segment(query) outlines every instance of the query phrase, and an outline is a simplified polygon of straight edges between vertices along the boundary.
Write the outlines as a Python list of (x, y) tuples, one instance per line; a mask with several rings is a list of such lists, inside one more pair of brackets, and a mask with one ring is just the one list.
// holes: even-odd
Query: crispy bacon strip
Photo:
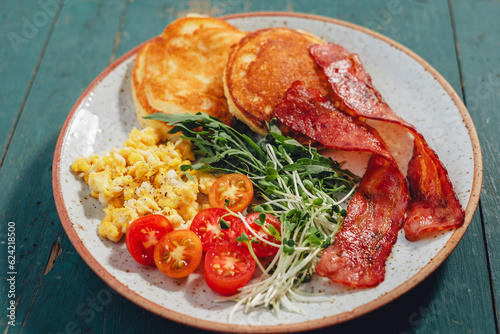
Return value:
[(369, 162), (367, 170), (347, 209), (347, 214), (342, 228), (336, 237), (334, 245), (324, 251), (315, 271), (320, 275), (329, 277), (332, 281), (350, 286), (363, 287), (373, 287), (383, 281), (385, 273), (385, 263), (397, 238), (398, 232), (401, 228), (409, 198), (404, 179), (387, 147), (375, 129), (334, 107), (332, 103), (323, 98), (317, 90), (305, 88), (301, 82), (295, 82), (287, 92), (285, 99), (274, 110), (276, 117), (284, 124), (296, 131), (301, 132), (324, 146), (344, 150), (368, 151), (374, 153)]
[(325, 99), (318, 90), (305, 88), (301, 81), (296, 81), (288, 91), (285, 100), (275, 108), (274, 113), (280, 122), (318, 142), (325, 147), (334, 148), (347, 151), (364, 151), (380, 155), (397, 167), (397, 165), (383, 140), (375, 129), (351, 116), (335, 108), (332, 103)]
[(464, 213), (456, 197), (447, 175), (446, 170), (441, 164), (436, 163), (439, 159), (434, 151), (425, 146), (425, 142), (414, 140), (415, 145), (412, 158), (409, 162), (407, 176), (409, 183), (411, 199), (406, 219), (404, 223), (404, 229), (406, 238), (411, 241), (415, 240), (424, 233), (438, 230), (454, 228), (462, 225), (464, 220)]
[(355, 54), (350, 53), (341, 46), (331, 43), (311, 46), (309, 51), (317, 63), (324, 71), (331, 85), (336, 100), (334, 104), (340, 108), (354, 115), (372, 119), (395, 123), (407, 129), (414, 137), (414, 153), (409, 163), (408, 176), (411, 200), (404, 225), (405, 235), (408, 240), (416, 240), (426, 232), (459, 227), (464, 223), (464, 212), (454, 192), (446, 170), (436, 154), (429, 146), (421, 134), (411, 125), (395, 114), (383, 99), (373, 85), (371, 78), (362, 65), (359, 57)]
[(334, 282), (357, 287), (374, 287), (384, 280), (385, 272), (385, 263), (397, 239), (398, 233), (401, 228), (409, 200), (409, 197), (402, 174), (387, 161), (380, 156), (374, 154), (369, 161), (368, 168), (362, 179), (359, 187), (348, 205), (347, 214), (342, 228), (335, 238), (335, 243), (324, 251), (320, 261), (316, 267), (316, 272), (321, 276), (327, 276)]

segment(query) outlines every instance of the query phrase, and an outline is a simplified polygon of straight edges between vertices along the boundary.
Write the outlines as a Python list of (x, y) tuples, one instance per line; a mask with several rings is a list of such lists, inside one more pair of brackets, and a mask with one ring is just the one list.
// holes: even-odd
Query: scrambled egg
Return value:
[(209, 192), (211, 186), (216, 179), (214, 175), (205, 172), (193, 171), (189, 172), (195, 182), (191, 180), (179, 169), (179, 165), (190, 164), (195, 158), (189, 141), (180, 139), (169, 141), (165, 144), (159, 144), (160, 139), (159, 135), (154, 128), (149, 127), (141, 131), (134, 128), (121, 149), (114, 148), (100, 156), (96, 154), (86, 158), (81, 157), (72, 164), (73, 171), (79, 174), (88, 183), (93, 197), (98, 198), (104, 209), (106, 216), (99, 226), (100, 235), (113, 241), (119, 241), (126, 231), (129, 224), (137, 218), (149, 214), (162, 214), (167, 217), (175, 229), (188, 228), (195, 215), (202, 209), (206, 208), (209, 204), (201, 204), (200, 198)]

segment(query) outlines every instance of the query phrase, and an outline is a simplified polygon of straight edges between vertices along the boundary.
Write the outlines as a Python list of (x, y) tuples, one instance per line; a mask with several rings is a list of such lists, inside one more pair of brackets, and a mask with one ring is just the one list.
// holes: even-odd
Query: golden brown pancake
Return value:
[(272, 119), (275, 106), (281, 102), (294, 81), (301, 80), (308, 87), (317, 89), (326, 97), (329, 93), (329, 87), (326, 77), (309, 53), (309, 45), (317, 43), (325, 43), (321, 39), (310, 34), (284, 28), (269, 28), (256, 31), (242, 38), (230, 53), (224, 75), (224, 90), (227, 98), (230, 112), (237, 118), (245, 123), (254, 131), (264, 135), (267, 131), (266, 123)]
[(223, 88), (222, 76), (231, 46), (239, 41), (246, 34), (225, 21), (218, 19), (206, 17), (186, 17), (177, 20), (168, 25), (161, 35), (146, 43), (137, 54), (135, 65), (132, 74), (132, 90), (137, 118), (142, 127), (152, 126), (161, 130), (163, 139), (169, 138), (167, 133), (170, 128), (162, 122), (142, 119), (142, 117), (156, 112), (172, 114), (179, 113), (191, 113), (204, 112), (210, 115), (217, 117), (227, 124), (231, 124), (232, 116), (229, 112)]

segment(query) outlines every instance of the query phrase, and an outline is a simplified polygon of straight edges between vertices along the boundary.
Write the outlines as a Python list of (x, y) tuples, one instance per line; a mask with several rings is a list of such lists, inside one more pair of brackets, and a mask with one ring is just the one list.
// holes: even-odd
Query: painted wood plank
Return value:
[[(16, 222), (18, 255), (16, 285), (16, 327), (6, 327), (4, 312), (7, 300), (2, 298), (2, 324), (7, 333), (26, 332), (65, 332), (65, 324), (73, 319), (76, 307), (89, 296), (88, 289), (101, 289), (105, 284), (91, 273), (82, 260), (72, 249), (59, 222), (52, 194), (51, 165), (57, 137), (64, 121), (71, 108), (88, 84), (108, 65), (121, 15), (114, 15), (123, 7), (125, 0), (93, 2), (70, 1), (63, 6), (17, 126), (0, 174), (0, 210), (3, 220)], [(62, 260), (57, 260), (51, 270), (52, 263), (59, 253)], [(84, 325), (84, 318), (80, 317), (80, 324)], [(5, 231), (2, 223), (2, 237)]]
[(482, 150), (484, 167), (483, 188), (481, 195), (481, 204), (491, 275), (493, 283), (493, 292), (496, 304), (497, 333), (500, 330), (498, 323), (498, 315), (500, 311), (500, 243), (500, 233), (498, 204), (500, 200), (500, 182), (498, 168), (500, 161), (500, 135), (498, 129), (500, 122), (500, 44), (499, 40), (500, 32), (500, 3), (492, 1), (453, 1), (453, 11), (456, 23), (457, 40), (460, 52), (466, 104), (472, 117), (479, 136)]
[(54, 0), (31, 0), (22, 2), (14, 1), (0, 1), (0, 60), (0, 93), (0, 159), (1, 159), (9, 142), (13, 129), (18, 119), (24, 101), (36, 72), (38, 61), (42, 52), (53, 22), (59, 11), (59, 4)]
[[(120, 37), (120, 41), (117, 51), (117, 56), (121, 55), (140, 44), (160, 34), (169, 23), (178, 18), (193, 13), (213, 16), (217, 16), (253, 10), (256, 1), (251, 2), (247, 0), (221, 0), (217, 1), (186, 1), (188, 2), (174, 1), (134, 1), (129, 4)], [(284, 6), (285, 0), (273, 1), (276, 9)], [(143, 19), (147, 16), (147, 20)]]

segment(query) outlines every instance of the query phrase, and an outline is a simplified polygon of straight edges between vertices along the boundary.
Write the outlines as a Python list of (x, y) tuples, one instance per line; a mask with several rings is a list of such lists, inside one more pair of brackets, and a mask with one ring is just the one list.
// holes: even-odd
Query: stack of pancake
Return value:
[(137, 117), (141, 127), (152, 126), (160, 130), (164, 139), (170, 137), (167, 133), (170, 128), (161, 122), (141, 118), (157, 111), (170, 114), (203, 112), (218, 118), (227, 124), (231, 124), (234, 117), (244, 122), (255, 132), (263, 134), (267, 131), (266, 123), (272, 119), (274, 107), (285, 97), (286, 92), (296, 80), (301, 80), (309, 87), (316, 88), (324, 95), (329, 95), (327, 79), (309, 54), (309, 45), (324, 42), (311, 34), (285, 28), (268, 28), (249, 33), (243, 32), (223, 20), (207, 17), (186, 17), (177, 20), (168, 25), (161, 35), (147, 42), (138, 53), (132, 76), (132, 89)]

